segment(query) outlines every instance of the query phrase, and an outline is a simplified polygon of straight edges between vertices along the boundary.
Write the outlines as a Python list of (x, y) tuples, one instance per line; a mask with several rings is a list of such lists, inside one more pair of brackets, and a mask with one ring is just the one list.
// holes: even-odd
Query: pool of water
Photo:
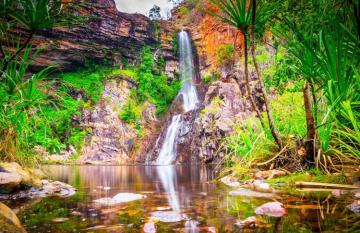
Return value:
[[(40, 199), (15, 201), (7, 203), (17, 214), (25, 229), (29, 232), (43, 233), (44, 232), (143, 232), (144, 226), (148, 221), (156, 223), (149, 226), (156, 226), (157, 232), (326, 232), (360, 232), (360, 216), (350, 211), (346, 206), (354, 202), (352, 193), (342, 194), (339, 190), (319, 192), (295, 192), (289, 191), (279, 192), (274, 197), (258, 198), (239, 196), (235, 197), (228, 194), (231, 189), (213, 182), (216, 175), (211, 167), (199, 166), (58, 166), (54, 165), (43, 167), (50, 172), (52, 179), (63, 181), (73, 185), (78, 191), (74, 196), (66, 198), (51, 197)], [(282, 217), (276, 217), (260, 216), (261, 224), (257, 229), (238, 230), (234, 225), (237, 221), (255, 215), (254, 211), (258, 206), (271, 201), (282, 201), (288, 213)], [(147, 196), (141, 200), (109, 206), (100, 205), (93, 201), (106, 197), (112, 197), (122, 192), (141, 194)], [(158, 220), (152, 221), (155, 215)]]

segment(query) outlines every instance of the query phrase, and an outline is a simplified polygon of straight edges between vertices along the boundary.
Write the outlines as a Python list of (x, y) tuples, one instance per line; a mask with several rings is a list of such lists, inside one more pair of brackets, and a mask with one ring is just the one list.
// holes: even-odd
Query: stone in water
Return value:
[(283, 208), (283, 204), (279, 202), (268, 202), (255, 209), (255, 213), (259, 215), (264, 215), (274, 217), (280, 217), (286, 214), (287, 213), (285, 209)]

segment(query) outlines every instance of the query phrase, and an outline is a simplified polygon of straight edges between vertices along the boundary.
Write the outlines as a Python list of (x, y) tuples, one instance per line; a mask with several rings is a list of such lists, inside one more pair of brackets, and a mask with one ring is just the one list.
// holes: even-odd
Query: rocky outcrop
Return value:
[[(84, 111), (82, 120), (85, 128), (91, 129), (89, 133), (88, 142), (82, 153), (84, 156), (80, 158), (79, 163), (124, 164), (128, 163), (134, 159), (132, 156), (141, 146), (135, 146), (141, 144), (137, 130), (133, 126), (122, 121), (119, 116), (121, 111), (130, 95), (130, 91), (134, 84), (129, 82), (120, 76), (106, 81), (104, 87), (104, 91), (100, 100), (93, 109)], [(151, 127), (151, 122), (157, 121), (155, 113), (156, 109), (154, 105), (148, 102), (143, 105), (142, 120), (138, 123), (142, 130), (146, 132), (149, 127)]]
[[(234, 59), (239, 59), (242, 53), (241, 51), (243, 47), (243, 37), (241, 33), (230, 25), (222, 22), (217, 18), (206, 12), (213, 12), (218, 13), (221, 11), (213, 5), (208, 2), (210, 1), (201, 1), (194, 7), (192, 1), (183, 1), (180, 5), (172, 10), (172, 20), (177, 27), (182, 28), (187, 28), (191, 35), (197, 50), (199, 67), (201, 75), (208, 75), (218, 69), (225, 69), (228, 67), (222, 67), (222, 64), (217, 63), (216, 52), (220, 45), (226, 45), (230, 44), (234, 46), (236, 52)], [(190, 9), (187, 14), (183, 14), (180, 10), (184, 8)]]
[(171, 23), (165, 21), (157, 23), (159, 27), (147, 17), (140, 14), (131, 14), (119, 12), (115, 4), (114, 0), (94, 0), (90, 1), (80, 0), (74, 0), (66, 2), (75, 2), (80, 4), (77, 8), (75, 13), (86, 19), (86, 22), (74, 24), (77, 26), (63, 27), (56, 27), (52, 29), (42, 31), (36, 34), (31, 43), (41, 49), (42, 51), (34, 62), (34, 68), (41, 68), (50, 65), (57, 65), (63, 70), (75, 70), (89, 63), (104, 63), (110, 65), (115, 65), (122, 66), (126, 63), (132, 65), (139, 63), (141, 48), (146, 45), (152, 47), (154, 51), (158, 42), (160, 45), (160, 53), (164, 56), (166, 63), (166, 69), (170, 77), (177, 70), (176, 59), (172, 53), (171, 37), (174, 29)]
[(130, 14), (119, 12), (113, 0), (95, 0), (90, 2), (86, 1), (75, 1), (81, 3), (76, 12), (82, 17), (87, 18), (87, 22), (68, 28), (64, 27), (57, 27), (49, 30), (45, 30), (35, 35), (32, 43), (43, 49), (36, 60), (34, 65), (43, 67), (49, 65), (58, 64), (63, 70), (74, 70), (82, 66), (87, 62), (100, 62), (105, 61), (111, 64), (120, 65), (126, 61), (130, 64), (137, 62), (141, 48), (145, 45), (153, 46), (155, 42), (153, 29), (150, 20), (145, 16), (138, 14)]
[(79, 160), (84, 163), (94, 163), (98, 162), (105, 163), (119, 163), (126, 162), (129, 158), (128, 156), (134, 145), (134, 138), (136, 138), (136, 134), (135, 130), (128, 127), (124, 122), (120, 120), (119, 115), (121, 109), (129, 96), (132, 85), (124, 80), (117, 80), (113, 79), (105, 83), (103, 95), (100, 100), (94, 108), (90, 110), (85, 110), (83, 117), (84, 126), (91, 129), (90, 137), (83, 151), (84, 156)]

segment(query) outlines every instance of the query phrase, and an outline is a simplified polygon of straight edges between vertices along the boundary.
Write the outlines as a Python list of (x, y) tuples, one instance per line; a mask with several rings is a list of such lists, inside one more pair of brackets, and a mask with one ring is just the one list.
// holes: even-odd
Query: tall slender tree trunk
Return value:
[(273, 137), (280, 150), (283, 149), (284, 144), (283, 143), (276, 128), (273, 118), (272, 111), (271, 112), (270, 102), (266, 91), (264, 82), (263, 82), (259, 68), (256, 60), (255, 49), (255, 35), (254, 30), (256, 14), (256, 0), (252, 0), (252, 11), (251, 32), (251, 52), (255, 68), (260, 85), (261, 89), (261, 93), (264, 101), (266, 111), (270, 130)]
[[(245, 73), (246, 87), (247, 93), (250, 99), (251, 104), (253, 109), (257, 114), (261, 123), (262, 127), (265, 129), (263, 118), (259, 109), (256, 104), (256, 103), (252, 94), (249, 77), (248, 66), (248, 43), (246, 34), (244, 32), (244, 54), (245, 60), (244, 58)], [(241, 88), (240, 85), (239, 88)]]
[(307, 140), (305, 143), (306, 154), (306, 158), (308, 162), (313, 163), (315, 160), (315, 148), (316, 132), (316, 128), (315, 121), (313, 116), (312, 107), (311, 95), (310, 90), (310, 86), (308, 82), (306, 80), (305, 86), (303, 91), (306, 120), (307, 132)]

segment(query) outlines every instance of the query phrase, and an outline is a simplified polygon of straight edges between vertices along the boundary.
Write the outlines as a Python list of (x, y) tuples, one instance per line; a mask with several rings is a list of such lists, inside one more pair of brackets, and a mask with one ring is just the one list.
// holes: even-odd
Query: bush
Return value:
[(128, 123), (136, 123), (141, 117), (141, 109), (139, 105), (130, 97), (127, 101), (127, 102), (122, 109), (122, 110), (119, 115), (119, 118), (125, 122)]
[(235, 51), (234, 46), (231, 44), (227, 44), (225, 45), (221, 45), (217, 48), (216, 53), (216, 60), (218, 65), (225, 65), (230, 63), (234, 61)]

